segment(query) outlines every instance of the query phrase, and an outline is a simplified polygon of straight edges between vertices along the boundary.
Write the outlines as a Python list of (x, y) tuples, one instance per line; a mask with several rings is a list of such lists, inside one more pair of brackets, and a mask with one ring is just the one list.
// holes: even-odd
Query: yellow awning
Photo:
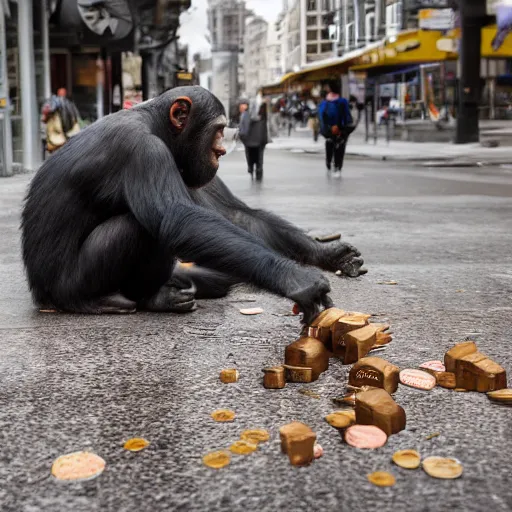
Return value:
[(438, 31), (413, 30), (400, 33), (394, 38), (388, 38), (380, 47), (373, 50), (366, 50), (364, 54), (360, 56), (350, 68), (352, 70), (363, 70), (377, 67), (407, 65), (441, 61), (458, 57), (453, 51), (442, 51), (446, 48), (439, 49), (438, 40), (442, 37), (442, 33)]

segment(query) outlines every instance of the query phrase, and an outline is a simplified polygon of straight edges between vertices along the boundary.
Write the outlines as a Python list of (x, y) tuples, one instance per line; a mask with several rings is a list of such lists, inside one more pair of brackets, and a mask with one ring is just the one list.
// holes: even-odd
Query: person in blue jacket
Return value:
[(348, 134), (347, 127), (353, 124), (353, 121), (348, 101), (341, 97), (341, 85), (336, 81), (330, 81), (325, 86), (326, 97), (320, 104), (318, 111), (321, 132), (326, 140), (326, 167), (330, 171), (333, 158), (334, 156), (334, 177), (340, 177), (342, 168)]

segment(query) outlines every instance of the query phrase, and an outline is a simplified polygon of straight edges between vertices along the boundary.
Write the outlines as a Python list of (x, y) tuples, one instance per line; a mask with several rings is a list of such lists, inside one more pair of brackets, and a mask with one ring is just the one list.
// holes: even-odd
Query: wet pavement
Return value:
[[(29, 179), (26, 175), (0, 180), (0, 510), (5, 511), (265, 510), (450, 511), (512, 510), (509, 469), (512, 452), (512, 409), (491, 404), (484, 394), (459, 393), (440, 388), (424, 392), (401, 386), (394, 397), (407, 413), (407, 430), (391, 437), (385, 447), (371, 452), (347, 447), (323, 417), (334, 409), (330, 399), (343, 394), (349, 368), (335, 360), (317, 382), (307, 385), (293, 384), (275, 392), (261, 387), (262, 367), (282, 362), (285, 346), (296, 338), (299, 330), (298, 319), (288, 316), (290, 301), (242, 286), (225, 299), (201, 302), (198, 312), (185, 316), (142, 313), (122, 318), (40, 314), (31, 305), (20, 262), (19, 235), (19, 206)], [(390, 321), (395, 337), (383, 357), (403, 368), (414, 367), (426, 360), (440, 359), (454, 343), (469, 338), (476, 340), (480, 349), (512, 372), (512, 250), (512, 171), (498, 168), (431, 169), (404, 164), (347, 159), (341, 180), (331, 179), (325, 173), (320, 155), (267, 151), (264, 183), (251, 183), (240, 151), (227, 156), (220, 173), (232, 190), (254, 207), (269, 208), (313, 233), (339, 232), (362, 251), (370, 273), (353, 281), (331, 275), (334, 302), (341, 308), (373, 313), (379, 321)], [(278, 428), (291, 420), (305, 421), (316, 433), (326, 455), (307, 468), (294, 468), (280, 452)], [(464, 475), (456, 481), (433, 480), (422, 471), (395, 468), (389, 460), (397, 449), (416, 448), (423, 456), (438, 455), (458, 458), (464, 465)], [(50, 475), (51, 463), (57, 456), (79, 450), (91, 450), (107, 460), (106, 472), (94, 480), (77, 483), (55, 482)], [(245, 428), (267, 428), (273, 437), (253, 455), (232, 457), (231, 465), (219, 471), (202, 466), (201, 457), (208, 451), (227, 448)], [(376, 488), (367, 481), (366, 474), (379, 470), (393, 472), (398, 483), (392, 488)], [(138, 453), (123, 452), (124, 440), (139, 435), (151, 441), (150, 448)], [(232, 408), (238, 415), (233, 423), (215, 424), (208, 415), (217, 408)], [(238, 384), (224, 385), (217, 379), (220, 369), (237, 366), (241, 376)], [(261, 316), (240, 316), (239, 308), (256, 306), (265, 310)], [(321, 395), (319, 400), (297, 392), (304, 386)], [(386, 280), (398, 281), (396, 287), (376, 284)]]

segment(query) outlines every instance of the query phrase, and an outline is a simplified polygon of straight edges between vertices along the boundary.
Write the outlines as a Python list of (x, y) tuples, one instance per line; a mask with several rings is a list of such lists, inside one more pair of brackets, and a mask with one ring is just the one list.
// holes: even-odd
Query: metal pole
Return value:
[(2, 1), (0, 1), (0, 101), (5, 101), (4, 107), (0, 107), (0, 128), (3, 133), (0, 142), (3, 146), (0, 148), (1, 156), (0, 176), (4, 177), (11, 176), (13, 172), (12, 164), (13, 160), (12, 129), (11, 125), (10, 112), (9, 92), (7, 68), (6, 42), (5, 13)]
[(50, 59), (49, 30), (48, 13), (47, 0), (41, 0), (41, 29), (42, 49), (43, 71), (43, 86), (44, 98), (47, 99), (51, 97), (51, 82)]
[(18, 2), (18, 39), (20, 70), (21, 95), (22, 125), (23, 155), (23, 167), (27, 170), (36, 170), (41, 162), (39, 115), (37, 107), (37, 102), (35, 80), (35, 66), (33, 36), (33, 4), (32, 0), (26, 0), (22, 2)]

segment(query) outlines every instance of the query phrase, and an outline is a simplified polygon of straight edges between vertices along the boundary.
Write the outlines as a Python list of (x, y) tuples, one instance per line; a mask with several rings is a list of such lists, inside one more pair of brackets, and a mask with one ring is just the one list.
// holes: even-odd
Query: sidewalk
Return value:
[[(508, 146), (489, 148), (484, 147), (479, 143), (461, 145), (441, 143), (418, 143), (410, 142), (378, 140), (376, 145), (371, 138), (366, 144), (363, 135), (356, 132), (351, 136), (347, 145), (346, 155), (379, 160), (387, 160), (420, 162), (427, 166), (470, 166), (512, 164), (512, 147)], [(272, 142), (266, 148), (271, 149), (285, 150), (293, 152), (316, 153), (324, 154), (324, 145), (322, 136), (315, 144), (309, 130), (299, 129), (289, 137), (274, 137)]]

